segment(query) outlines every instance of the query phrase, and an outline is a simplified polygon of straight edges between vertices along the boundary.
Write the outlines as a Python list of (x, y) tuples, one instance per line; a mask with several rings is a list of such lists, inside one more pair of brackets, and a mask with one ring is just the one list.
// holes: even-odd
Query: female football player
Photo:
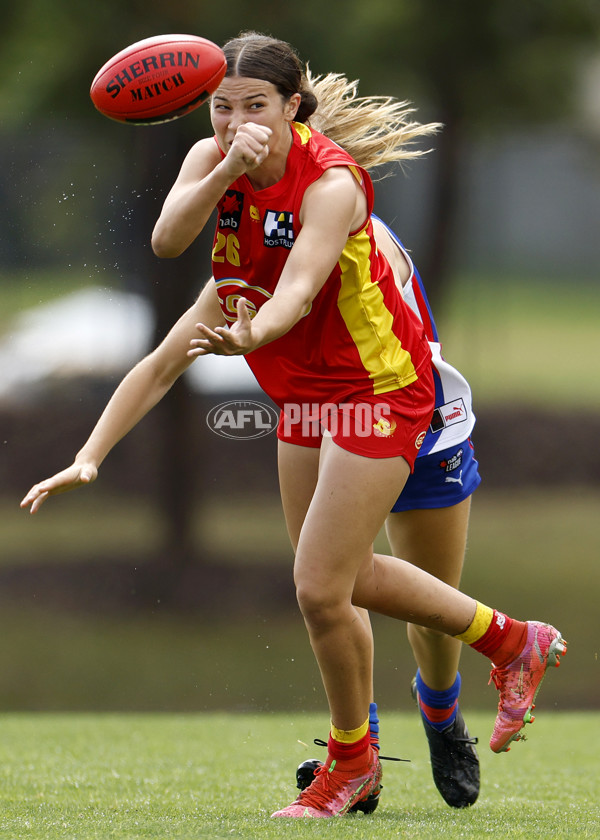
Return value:
[[(35, 511), (48, 495), (92, 480), (111, 447), (155, 404), (191, 360), (207, 354), (244, 355), (262, 388), (281, 409), (279, 456), (282, 503), (295, 551), (294, 576), (297, 598), (322, 677), (332, 719), (327, 758), (312, 784), (273, 817), (330, 817), (342, 814), (381, 788), (381, 766), (369, 734), (372, 669), (372, 638), (357, 607), (377, 612), (453, 636), (491, 658), (500, 701), (490, 747), (498, 753), (521, 735), (546, 669), (567, 648), (559, 632), (547, 623), (519, 621), (488, 607), (406, 561), (373, 552), (373, 541), (407, 480), (433, 420), (435, 389), (429, 345), (421, 323), (399, 294), (389, 262), (376, 245), (372, 222), (373, 188), (367, 168), (407, 157), (409, 141), (434, 130), (407, 121), (403, 105), (386, 99), (363, 102), (354, 113), (356, 144), (343, 149), (308, 124), (318, 105), (296, 53), (286, 42), (249, 32), (225, 44), (228, 70), (210, 105), (214, 136), (199, 140), (189, 152), (154, 229), (152, 243), (157, 256), (176, 257), (191, 244), (216, 209), (217, 220), (212, 257), (213, 276), (194, 307), (175, 326), (172, 336), (123, 380), (71, 468), (32, 488), (21, 504)], [(304, 505), (306, 489), (313, 485), (308, 510)], [(344, 102), (338, 104), (339, 119), (344, 118)]]

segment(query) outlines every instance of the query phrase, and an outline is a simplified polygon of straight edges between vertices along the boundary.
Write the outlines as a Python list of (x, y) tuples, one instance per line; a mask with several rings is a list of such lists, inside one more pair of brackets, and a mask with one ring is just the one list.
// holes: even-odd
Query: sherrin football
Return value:
[(150, 37), (137, 42), (119, 52), (103, 65), (92, 82), (90, 95), (94, 105), (104, 115), (114, 120), (135, 124), (149, 124), (165, 122), (180, 117), (201, 105), (217, 89), (225, 74), (227, 65), (224, 53), (218, 45), (200, 36), (173, 34)]

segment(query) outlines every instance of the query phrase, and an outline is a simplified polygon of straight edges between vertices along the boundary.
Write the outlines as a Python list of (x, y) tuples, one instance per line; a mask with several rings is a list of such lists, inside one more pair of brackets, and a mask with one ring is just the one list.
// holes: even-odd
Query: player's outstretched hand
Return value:
[(49, 496), (69, 491), (82, 485), (91, 483), (96, 479), (98, 471), (95, 465), (87, 463), (76, 464), (33, 486), (20, 503), (21, 508), (30, 508), (30, 513), (35, 514)]
[(256, 341), (253, 334), (251, 318), (247, 306), (247, 302), (244, 298), (240, 298), (237, 303), (237, 319), (230, 327), (217, 327), (213, 330), (201, 323), (195, 325), (200, 334), (200, 338), (191, 340), (187, 355), (192, 358), (197, 356), (213, 354), (218, 355), (242, 355), (252, 351), (256, 348)]

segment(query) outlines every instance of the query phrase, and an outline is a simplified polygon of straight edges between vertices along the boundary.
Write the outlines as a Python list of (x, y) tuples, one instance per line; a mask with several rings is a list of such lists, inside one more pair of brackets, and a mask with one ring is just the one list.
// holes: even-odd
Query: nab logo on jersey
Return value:
[(290, 212), (267, 210), (264, 222), (264, 245), (267, 247), (274, 247), (281, 246), (290, 249), (294, 242), (293, 219), (293, 214)]
[(218, 223), (219, 229), (223, 229), (228, 228), (234, 230), (238, 230), (240, 223), (243, 206), (243, 201), (244, 197), (243, 193), (235, 190), (227, 190), (225, 194), (219, 203), (219, 219)]

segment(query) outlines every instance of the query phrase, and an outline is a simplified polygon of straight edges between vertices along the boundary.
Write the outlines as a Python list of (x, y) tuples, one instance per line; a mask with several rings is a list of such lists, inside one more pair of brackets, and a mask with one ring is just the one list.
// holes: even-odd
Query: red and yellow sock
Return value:
[(455, 637), (477, 650), (492, 660), (496, 667), (504, 667), (516, 658), (522, 650), (527, 639), (527, 623), (514, 620), (506, 615), (477, 602), (476, 612), (470, 625), (465, 631)]
[(364, 724), (359, 728), (352, 730), (339, 730), (332, 722), (328, 745), (328, 750), (329, 754), (337, 763), (342, 762), (357, 762), (364, 761), (365, 755), (369, 752), (370, 742), (369, 720), (368, 717)]

